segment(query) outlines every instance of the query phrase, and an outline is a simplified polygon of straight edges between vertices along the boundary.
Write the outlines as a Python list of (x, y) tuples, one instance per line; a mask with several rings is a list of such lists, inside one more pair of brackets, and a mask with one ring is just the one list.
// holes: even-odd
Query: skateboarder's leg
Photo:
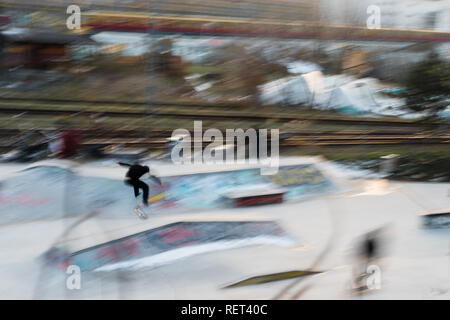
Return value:
[(137, 184), (133, 184), (134, 192), (135, 197), (138, 197), (139, 195), (139, 186)]
[(143, 199), (144, 205), (148, 206), (149, 188), (147, 184), (139, 180), (136, 185), (141, 189), (143, 190)]
[(138, 197), (139, 193), (139, 189), (140, 187), (139, 182), (141, 181), (137, 180), (126, 179), (125, 181), (124, 181), (126, 185), (132, 186), (134, 190), (134, 193), (135, 197)]

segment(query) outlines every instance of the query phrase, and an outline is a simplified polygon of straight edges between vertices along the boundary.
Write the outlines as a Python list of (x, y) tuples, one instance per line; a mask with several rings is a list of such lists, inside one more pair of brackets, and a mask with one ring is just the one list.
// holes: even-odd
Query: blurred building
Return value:
[(77, 36), (48, 31), (29, 29), (13, 28), (0, 32), (0, 43), (3, 54), (2, 65), (7, 68), (22, 66), (28, 68), (42, 68), (62, 62), (69, 58), (70, 53), (69, 46), (80, 40)]

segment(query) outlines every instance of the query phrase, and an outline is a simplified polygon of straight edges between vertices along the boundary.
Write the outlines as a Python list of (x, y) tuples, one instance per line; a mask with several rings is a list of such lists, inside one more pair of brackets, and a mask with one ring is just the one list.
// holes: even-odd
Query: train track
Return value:
[[(443, 134), (427, 133), (427, 130), (450, 125), (446, 123), (428, 123), (397, 119), (392, 120), (369, 118), (360, 119), (343, 117), (305, 116), (301, 114), (287, 113), (282, 112), (258, 113), (254, 110), (240, 109), (227, 110), (224, 105), (212, 106), (201, 104), (172, 104), (163, 102), (154, 104), (148, 114), (149, 105), (145, 103), (134, 103), (99, 101), (65, 100), (39, 99), (0, 98), (0, 116), (56, 116), (60, 115), (71, 116), (89, 115), (96, 114), (108, 117), (117, 117), (141, 119), (151, 114), (152, 119), (159, 118), (188, 119), (197, 120), (228, 121), (247, 120), (261, 123), (261, 127), (265, 127), (265, 121), (276, 121), (280, 123), (289, 123), (293, 121), (306, 121), (322, 124), (338, 124), (345, 128), (345, 132), (327, 131), (314, 132), (310, 130), (293, 130), (282, 134), (280, 141), (280, 147), (311, 146), (379, 145), (420, 144), (450, 144), (450, 135), (446, 129)], [(172, 130), (152, 130), (144, 129), (86, 129), (82, 130), (85, 145), (97, 145), (101, 146), (116, 145), (154, 149), (166, 148)], [(24, 131), (17, 129), (0, 128), (0, 148), (5, 149), (13, 147), (15, 142)], [(37, 130), (46, 131), (48, 135), (55, 135), (57, 130), (43, 127)], [(365, 127), (358, 130), (349, 131), (349, 125)], [(374, 127), (368, 131), (367, 127)], [(171, 109), (165, 107), (177, 107)]]
[[(450, 134), (442, 135), (420, 134), (407, 134), (390, 132), (368, 133), (363, 134), (337, 133), (327, 133), (287, 132), (281, 132), (280, 147), (287, 147), (310, 146), (334, 146), (357, 145), (402, 145), (406, 144), (415, 145), (425, 145), (450, 144)], [(172, 135), (172, 131), (168, 130), (154, 130), (149, 132), (141, 130), (101, 130), (90, 129), (81, 131), (83, 138), (83, 144), (86, 146), (97, 146), (102, 147), (114, 145), (119, 145), (123, 147), (135, 148), (158, 149), (163, 149), (167, 147), (168, 139)], [(12, 129), (0, 129), (0, 148), (4, 149), (8, 149), (12, 148), (17, 140), (13, 138), (20, 136), (20, 130)], [(57, 134), (57, 130), (46, 130), (47, 135)], [(209, 142), (202, 141), (205, 147)], [(190, 137), (194, 137), (193, 131)], [(195, 142), (193, 138), (191, 143)]]
[(0, 97), (0, 101), (6, 102), (10, 101), (11, 102), (34, 103), (60, 103), (64, 104), (71, 103), (75, 103), (89, 105), (94, 105), (129, 106), (133, 106), (148, 107), (149, 105), (164, 106), (172, 106), (174, 105), (182, 107), (197, 107), (220, 108), (242, 108), (242, 104), (224, 103), (219, 102), (214, 104), (201, 102), (180, 102), (172, 101), (174, 102), (160, 101), (133, 101), (133, 102), (122, 100), (88, 100), (74, 99), (42, 98), (37, 99), (31, 98), (3, 97)]
[[(434, 127), (444, 124), (440, 123), (421, 122), (402, 119), (394, 119), (390, 120), (375, 118), (351, 118), (343, 116), (337, 116), (333, 117), (317, 114), (313, 116), (300, 113), (295, 113), (286, 109), (286, 112), (280, 112), (280, 109), (262, 113), (256, 108), (238, 107), (232, 104), (221, 104), (209, 105), (197, 103), (180, 103), (152, 102), (148, 103), (96, 101), (39, 99), (40, 100), (12, 98), (0, 98), (0, 115), (16, 115), (20, 114), (56, 116), (60, 115), (71, 116), (85, 114), (99, 114), (110, 117), (122, 117), (141, 118), (147, 116), (162, 118), (202, 120), (211, 120), (215, 121), (226, 120), (233, 120), (262, 121), (273, 120), (281, 122), (300, 121), (310, 121), (315, 123), (324, 124), (359, 125), (391, 127), (413, 127), (417, 128)], [(167, 111), (168, 107), (175, 107), (176, 110)], [(188, 111), (188, 107), (195, 108)]]

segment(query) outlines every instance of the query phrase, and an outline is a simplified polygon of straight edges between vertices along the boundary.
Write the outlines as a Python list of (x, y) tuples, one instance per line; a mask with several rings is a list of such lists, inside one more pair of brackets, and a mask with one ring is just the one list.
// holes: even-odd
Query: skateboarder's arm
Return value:
[(123, 162), (117, 162), (117, 164), (121, 165), (119, 166), (131, 167), (131, 165)]

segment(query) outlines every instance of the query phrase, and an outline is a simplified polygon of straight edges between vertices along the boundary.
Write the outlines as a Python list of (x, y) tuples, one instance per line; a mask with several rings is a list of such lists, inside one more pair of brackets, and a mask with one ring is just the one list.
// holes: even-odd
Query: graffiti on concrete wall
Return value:
[(151, 208), (155, 209), (178, 208), (188, 209), (199, 208), (209, 208), (220, 207), (223, 203), (223, 195), (234, 188), (245, 186), (274, 184), (289, 189), (285, 197), (290, 200), (302, 197), (315, 192), (322, 191), (331, 186), (331, 184), (320, 171), (316, 169), (314, 165), (298, 165), (296, 166), (290, 166), (280, 167), (278, 173), (272, 176), (262, 176), (259, 169), (252, 169), (211, 173), (194, 174), (181, 176), (167, 177), (163, 179), (164, 185), (161, 187), (157, 185), (151, 187), (149, 200)]
[[(207, 244), (221, 241), (242, 240), (254, 238), (262, 236), (268, 236), (280, 238), (285, 238), (288, 236), (278, 223), (271, 221), (240, 221), (236, 222), (180, 222), (167, 225), (154, 229), (149, 230), (116, 240), (79, 251), (72, 254), (64, 261), (58, 261), (62, 267), (70, 264), (74, 264), (78, 266), (83, 270), (93, 270), (108, 264), (155, 255), (172, 250), (182, 248), (189, 246)], [(241, 243), (245, 246), (245, 240)]]
[(289, 190), (285, 195), (285, 200), (293, 200), (302, 198), (306, 196), (324, 191), (331, 187), (332, 183), (313, 165), (306, 165), (288, 166), (280, 167), (279, 172), (275, 175), (267, 177), (273, 183)]
[(268, 179), (272, 182), (278, 185), (285, 187), (295, 187), (307, 184), (313, 185), (317, 185), (322, 183), (326, 181), (325, 177), (312, 165), (306, 165), (302, 166), (291, 166), (281, 167), (278, 173), (272, 176), (268, 176)]
[[(25, 171), (12, 178), (2, 181), (2, 188), (0, 192), (0, 210), (5, 213), (1, 218), (0, 223), (29, 219), (52, 218), (90, 213), (93, 207), (99, 203), (110, 204), (104, 210), (108, 212), (108, 217), (127, 216), (136, 204), (132, 188), (126, 185), (121, 180), (96, 177), (80, 176), (67, 170), (56, 167), (42, 166)], [(289, 200), (295, 200), (314, 193), (325, 191), (331, 184), (313, 164), (307, 165), (281, 166), (277, 174), (270, 176), (262, 176), (259, 169), (251, 169), (162, 177), (163, 185), (148, 181), (150, 188), (149, 204), (152, 212), (163, 213), (217, 208), (227, 205), (223, 195), (229, 192), (243, 187), (248, 188), (256, 186), (275, 187), (280, 186), (287, 190), (284, 199)]]

